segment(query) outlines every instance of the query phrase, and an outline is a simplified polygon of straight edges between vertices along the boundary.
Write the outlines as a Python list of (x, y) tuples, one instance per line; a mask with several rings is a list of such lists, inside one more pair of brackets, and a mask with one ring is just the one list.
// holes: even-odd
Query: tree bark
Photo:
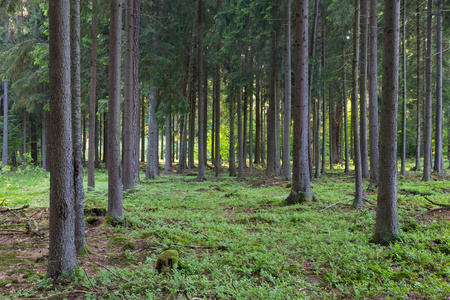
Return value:
[(426, 71), (426, 91), (424, 109), (424, 161), (423, 174), (422, 181), (429, 181), (430, 179), (431, 166), (432, 152), (432, 36), (433, 0), (428, 0), (427, 23), (427, 34)]
[(353, 84), (352, 101), (352, 122), (354, 138), (354, 151), (355, 179), (355, 197), (352, 206), (355, 208), (359, 208), (362, 204), (362, 178), (361, 155), (360, 139), (358, 125), (358, 76), (359, 56), (360, 52), (359, 50), (360, 40), (360, 34), (359, 30), (360, 26), (359, 22), (360, 20), (360, 5), (359, 0), (355, 0), (355, 8), (354, 33), (354, 51), (352, 79)]
[(70, 65), (70, 0), (49, 1), (49, 65), (50, 99), (50, 189), (50, 213), (49, 236), (49, 255), (47, 273), (47, 277), (58, 278), (64, 273), (72, 274), (77, 266), (75, 243), (74, 183), (71, 117)]
[(344, 133), (345, 145), (345, 165), (344, 172), (349, 172), (349, 140), (348, 119), (348, 112), (347, 103), (348, 105), (347, 96), (346, 77), (345, 60), (346, 54), (345, 47), (345, 43), (343, 46), (343, 62), (344, 60), (343, 66), (344, 64), (343, 71), (343, 91), (344, 123), (344, 127), (345, 135)]
[(167, 174), (171, 173), (171, 167), (172, 169), (171, 162), (171, 124), (170, 120), (171, 116), (170, 111), (169, 111), (166, 116), (165, 124), (166, 128), (166, 138), (165, 157), (165, 164), (164, 173)]
[(380, 136), (380, 177), (377, 204), (375, 233), (374, 240), (381, 244), (386, 244), (398, 238), (399, 230), (399, 226), (397, 212), (397, 121), (398, 99), (399, 34), (400, 12), (400, 0), (384, 0), (384, 28), (383, 63), (382, 94)]
[(261, 159), (261, 110), (260, 83), (260, 78), (261, 77), (257, 76), (256, 81), (256, 91), (255, 95), (256, 99), (256, 106), (255, 127), (256, 125), (255, 132), (255, 156), (254, 163), (256, 164), (260, 163)]
[[(221, 107), (220, 102), (221, 98), (220, 83), (221, 82), (220, 77), (220, 66), (218, 62), (216, 65), (216, 74), (215, 78), (216, 82), (215, 83), (216, 87), (215, 94), (216, 101), (215, 106), (216, 117), (215, 118), (215, 131), (216, 129), (215, 138), (215, 176), (218, 177), (221, 171), (221, 167), (220, 146), (220, 118), (221, 112), (220, 114)], [(220, 49), (220, 43), (217, 48)]]
[(402, 97), (403, 95), (402, 103), (402, 140), (401, 147), (402, 145), (401, 156), (401, 165), (400, 174), (405, 176), (406, 172), (406, 101), (407, 97), (406, 90), (406, 2), (407, 1), (403, 0), (403, 10), (401, 31), (402, 41)]
[(110, 21), (110, 39), (109, 62), (109, 97), (108, 120), (108, 216), (113, 220), (118, 221), (124, 217), (123, 202), (122, 179), (122, 172), (120, 160), (120, 92), (121, 80), (120, 76), (121, 62), (121, 49), (122, 23), (121, 19), (122, 15), (122, 2), (118, 0), (111, 0)]
[(285, 51), (284, 56), (285, 70), (285, 86), (284, 93), (285, 91), (284, 103), (283, 134), (283, 145), (282, 147), (283, 151), (282, 160), (283, 172), (283, 176), (285, 180), (292, 180), (291, 167), (290, 141), (291, 129), (291, 99), (292, 95), (291, 90), (292, 85), (291, 72), (291, 0), (286, 0), (285, 19), (286, 17), (285, 32)]
[(420, 76), (421, 78), (420, 60), (421, 50), (421, 46), (420, 24), (420, 7), (421, 1), (417, 1), (417, 5), (416, 26), (417, 30), (416, 34), (417, 54), (416, 52), (417, 66), (417, 85), (416, 89), (417, 97), (417, 125), (416, 130), (417, 128), (416, 145), (416, 163), (415, 167), (416, 171), (421, 171), (421, 163), (420, 159), (421, 155), (421, 112), (420, 108), (421, 104), (421, 83)]
[(367, 32), (368, 18), (368, 9), (367, 0), (360, 0), (361, 10), (361, 23), (360, 25), (361, 29), (360, 38), (361, 42), (360, 57), (360, 116), (360, 133), (361, 161), (362, 177), (365, 178), (369, 177), (368, 155), (367, 134), (367, 97), (366, 99), (367, 91), (367, 50), (368, 36)]
[(436, 108), (435, 141), (435, 150), (434, 171), (437, 173), (441, 173), (443, 170), (443, 145), (442, 122), (442, 60), (442, 16), (441, 12), (442, 8), (442, 0), (438, 0), (437, 4), (436, 25)]
[(134, 144), (132, 156), (133, 160), (134, 171), (133, 175), (135, 183), (139, 183), (140, 179), (139, 151), (139, 122), (140, 110), (139, 87), (139, 54), (140, 24), (140, 0), (133, 0), (133, 10), (132, 14), (133, 28), (133, 35), (132, 39), (133, 49), (133, 56), (132, 83), (133, 81), (132, 90), (132, 127), (134, 130), (133, 138), (134, 140)]
[[(3, 106), (3, 128), (2, 161), (2, 168), (6, 167), (8, 164), (8, 124), (9, 126), (8, 119), (9, 114), (8, 99), (8, 82), (4, 77), (3, 86), (4, 91)], [(9, 25), (8, 18), (5, 22), (5, 28), (6, 32), (4, 42), (5, 40), (5, 44), (8, 44), (9, 36)]]
[(234, 122), (234, 93), (231, 93), (229, 100), (230, 100), (229, 105), (230, 126), (229, 147), (229, 173), (230, 177), (234, 177), (236, 175), (235, 158), (235, 143)]
[(80, 66), (81, 62), (80, 47), (80, 0), (71, 0), (70, 7), (70, 22), (71, 68), (71, 97), (72, 119), (73, 160), (74, 166), (74, 196), (75, 218), (75, 247), (77, 252), (81, 252), (85, 250), (86, 244), (85, 238), (84, 213), (84, 199), (83, 176), (82, 153), (81, 117), (81, 89)]
[(237, 111), (238, 119), (238, 168), (237, 179), (241, 181), (244, 177), (244, 167), (245, 163), (244, 152), (243, 128), (243, 119), (242, 115), (243, 111), (242, 106), (242, 88), (238, 87)]
[(378, 37), (377, 16), (377, 0), (370, 0), (370, 16), (369, 39), (369, 114), (369, 133), (370, 155), (370, 181), (374, 186), (378, 186), (379, 176), (379, 135), (378, 112), (377, 78), (378, 62), (378, 57), (377, 53), (378, 47), (377, 41)]
[(150, 81), (149, 110), (148, 117), (148, 139), (146, 172), (146, 179), (153, 179), (158, 176), (157, 165), (154, 161), (157, 161), (158, 149), (158, 145), (156, 142), (158, 138), (156, 119), (156, 89), (154, 86), (153, 78)]
[(309, 115), (308, 106), (309, 99), (308, 86), (308, 0), (295, 0), (295, 40), (294, 44), (295, 54), (295, 62), (294, 67), (295, 77), (294, 110), (294, 129), (293, 162), (292, 190), (285, 202), (289, 204), (300, 203), (309, 200), (314, 200), (314, 196), (312, 190), (310, 182), (310, 170), (308, 152), (309, 137), (308, 132)]

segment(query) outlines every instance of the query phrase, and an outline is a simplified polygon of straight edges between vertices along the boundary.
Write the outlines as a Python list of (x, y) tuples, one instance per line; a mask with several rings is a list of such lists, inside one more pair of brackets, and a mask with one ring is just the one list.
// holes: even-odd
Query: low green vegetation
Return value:
[[(450, 187), (448, 174), (434, 175), (432, 181), (422, 183), (420, 173), (413, 172), (399, 178), (398, 207), (402, 231), (401, 240), (388, 246), (380, 246), (370, 242), (375, 224), (376, 191), (371, 191), (367, 181), (362, 210), (351, 209), (353, 189), (353, 174), (338, 169), (313, 182), (313, 191), (319, 201), (286, 207), (281, 203), (289, 194), (290, 182), (265, 177), (262, 171), (257, 169), (242, 182), (223, 174), (219, 179), (207, 172), (208, 181), (196, 182), (193, 176), (169, 175), (153, 181), (143, 181), (134, 193), (124, 193), (127, 226), (112, 227), (104, 223), (98, 227), (99, 236), (95, 239), (87, 238), (90, 251), (101, 239), (105, 240), (107, 260), (95, 263), (98, 256), (95, 252), (79, 258), (81, 267), (73, 276), (55, 283), (43, 277), (45, 270), (36, 273), (31, 269), (20, 270), (24, 276), (14, 283), (6, 276), (0, 283), (0, 287), (10, 283), (14, 286), (23, 286), (13, 292), (5, 291), (2, 298), (47, 297), (54, 294), (64, 298), (75, 295), (88, 299), (329, 299), (337, 298), (356, 299), (444, 299), (450, 295), (450, 228), (448, 224), (450, 214), (445, 208), (434, 205), (427, 200), (450, 205)], [(27, 204), (38, 206), (48, 206), (48, 174), (40, 172), (21, 174), (2, 174), (1, 187), (2, 206), (12, 207)], [(105, 172), (96, 172), (96, 191), (86, 191), (85, 205), (107, 207), (107, 176)], [(155, 269), (158, 256), (166, 250), (176, 250), (179, 256), (177, 266), (170, 272), (159, 272)], [(7, 250), (2, 244), (2, 268), (9, 270), (12, 265), (17, 267), (16, 253), (4, 256)]]

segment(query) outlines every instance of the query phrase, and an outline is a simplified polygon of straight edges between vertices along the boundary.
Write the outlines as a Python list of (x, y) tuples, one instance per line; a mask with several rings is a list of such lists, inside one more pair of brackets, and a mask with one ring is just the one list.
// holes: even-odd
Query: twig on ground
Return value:
[(87, 291), (81, 290), (73, 290), (71, 291), (67, 291), (51, 295), (46, 297), (36, 298), (20, 298), (18, 299), (25, 300), (36, 300), (51, 299), (55, 297), (57, 297), (68, 294), (77, 293), (88, 293)]
[(21, 230), (9, 229), (0, 229), (0, 232), (13, 233), (26, 233), (30, 231)]
[(440, 211), (443, 209), (441, 208), (435, 208), (437, 209), (432, 209), (422, 213), (416, 215), (416, 217), (420, 217), (427, 214), (438, 211)]
[(91, 259), (89, 254), (86, 251), (86, 254), (88, 257), (90, 261), (99, 266), (105, 269), (111, 273), (118, 278), (123, 280), (129, 283), (130, 283), (130, 281), (123, 277), (117, 274), (111, 270), (107, 267)]
[(353, 200), (354, 199), (348, 199), (340, 201), (339, 201), (333, 204), (328, 206), (321, 210), (318, 211), (321, 212), (334, 206), (341, 203)]
[(15, 208), (12, 208), (6, 207), (2, 209), (0, 209), (0, 213), (12, 211), (19, 211), (25, 209), (29, 207), (29, 205), (23, 205), (23, 206)]
[(233, 282), (233, 278), (232, 278), (231, 274), (230, 274), (228, 269), (225, 269), (226, 272), (230, 278), (230, 282), (234, 289), (237, 290), (237, 289)]
[(437, 203), (433, 201), (432, 201), (428, 198), (425, 196), (423, 196), (425, 200), (426, 200), (431, 203), (438, 206), (443, 207), (447, 209), (450, 209), (450, 205), (446, 204)]

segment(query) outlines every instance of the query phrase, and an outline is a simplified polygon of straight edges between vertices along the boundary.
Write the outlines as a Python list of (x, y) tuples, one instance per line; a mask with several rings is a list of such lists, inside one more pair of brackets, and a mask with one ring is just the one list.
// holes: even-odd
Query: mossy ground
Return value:
[[(376, 191), (370, 191), (365, 181), (364, 206), (357, 210), (351, 208), (353, 189), (353, 173), (344, 174), (340, 168), (329, 172), (313, 182), (313, 191), (317, 201), (288, 206), (283, 205), (283, 200), (290, 194), (289, 181), (264, 177), (262, 170), (256, 169), (243, 181), (237, 181), (224, 173), (218, 178), (207, 172), (207, 181), (198, 182), (192, 177), (172, 174), (163, 176), (154, 181), (143, 181), (133, 193), (124, 193), (124, 205), (129, 226), (87, 225), (88, 254), (79, 257), (80, 269), (72, 276), (54, 283), (44, 278), (45, 273), (48, 230), (44, 226), (49, 213), (45, 209), (35, 215), (34, 207), (48, 206), (48, 192), (42, 191), (42, 185), (48, 187), (48, 174), (41, 172), (22, 174), (1, 174), (0, 186), (2, 206), (16, 207), (26, 204), (33, 205), (23, 216), (0, 214), (2, 224), (11, 224), (36, 219), (38, 229), (44, 234), (20, 233), (0, 236), (0, 294), (2, 299), (46, 296), (61, 293), (61, 297), (77, 297), (90, 299), (184, 299), (196, 297), (203, 299), (414, 299), (444, 299), (450, 295), (450, 212), (428, 203), (424, 196), (435, 202), (450, 204), (450, 186), (448, 174), (433, 174), (433, 181), (422, 182), (420, 172), (411, 172), (399, 178), (398, 204), (400, 225), (402, 229), (401, 240), (386, 246), (380, 246), (370, 242), (375, 226)], [(103, 169), (96, 173), (96, 191), (86, 191), (85, 205), (107, 207), (107, 176)], [(178, 250), (179, 254), (178, 268), (170, 274), (160, 274), (155, 270), (157, 255), (168, 249)], [(37, 200), (26, 193), (42, 198)]]

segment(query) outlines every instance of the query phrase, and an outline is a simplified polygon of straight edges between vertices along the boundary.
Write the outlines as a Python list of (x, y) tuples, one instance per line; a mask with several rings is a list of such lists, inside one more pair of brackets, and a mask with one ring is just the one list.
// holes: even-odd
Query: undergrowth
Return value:
[[(56, 282), (43, 278), (44, 273), (32, 275), (13, 285), (25, 287), (2, 293), (4, 297), (11, 299), (54, 295), (65, 298), (75, 294), (85, 299), (329, 299), (335, 298), (358, 299), (444, 299), (450, 296), (450, 233), (447, 210), (431, 210), (438, 208), (425, 199), (450, 204), (448, 175), (433, 175), (434, 181), (422, 182), (419, 172), (411, 172), (399, 178), (398, 207), (402, 231), (401, 240), (387, 246), (380, 246), (370, 242), (375, 225), (376, 191), (370, 191), (365, 182), (364, 206), (357, 210), (351, 209), (353, 189), (353, 173), (343, 173), (340, 168), (329, 172), (313, 182), (313, 190), (318, 202), (286, 206), (282, 202), (290, 194), (289, 182), (265, 177), (261, 170), (256, 169), (253, 174), (247, 174), (248, 180), (238, 181), (224, 173), (218, 178), (207, 172), (208, 181), (196, 182), (194, 177), (171, 174), (152, 181), (143, 180), (134, 193), (123, 194), (128, 227), (101, 225), (113, 231), (107, 237), (109, 247), (120, 249), (109, 256), (110, 267), (97, 269), (96, 273), (88, 276), (81, 268), (73, 275)], [(30, 174), (2, 174), (2, 206), (16, 206), (26, 204), (37, 206), (48, 206), (48, 174), (43, 172)], [(96, 173), (96, 187), (94, 191), (86, 191), (85, 205), (107, 207), (107, 174), (102, 171)], [(180, 258), (178, 268), (169, 273), (158, 273), (155, 269), (157, 255), (168, 249), (178, 250)]]

